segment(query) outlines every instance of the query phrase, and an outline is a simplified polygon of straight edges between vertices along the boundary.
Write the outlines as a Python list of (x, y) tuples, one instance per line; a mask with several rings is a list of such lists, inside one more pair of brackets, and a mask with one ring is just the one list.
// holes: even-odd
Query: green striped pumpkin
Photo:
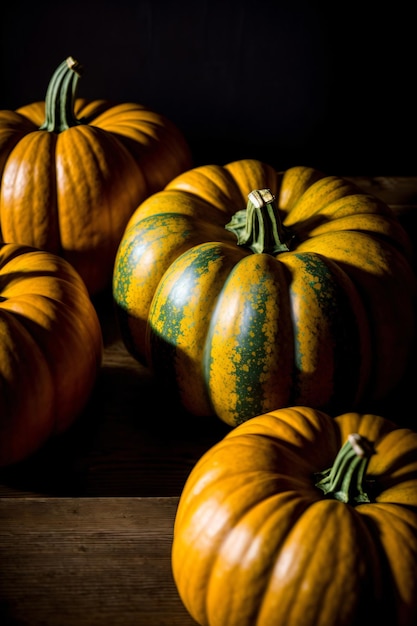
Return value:
[(414, 332), (415, 280), (411, 265), (411, 247), (406, 233), (389, 208), (377, 198), (364, 193), (347, 180), (306, 167), (295, 167), (279, 173), (266, 163), (246, 159), (224, 165), (205, 165), (185, 172), (142, 203), (130, 219), (119, 247), (114, 268), (113, 295), (123, 339), (130, 352), (140, 361), (151, 368), (161, 384), (166, 385), (189, 413), (202, 416), (215, 414), (231, 426), (268, 411), (295, 404), (340, 411), (359, 406), (364, 399), (380, 400), (399, 383), (407, 364)]

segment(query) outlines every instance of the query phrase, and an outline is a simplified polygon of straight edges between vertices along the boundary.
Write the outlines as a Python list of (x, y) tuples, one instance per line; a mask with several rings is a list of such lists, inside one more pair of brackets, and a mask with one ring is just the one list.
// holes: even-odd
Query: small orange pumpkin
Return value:
[(102, 335), (98, 316), (83, 282), (71, 265), (59, 256), (18, 244), (0, 244), (0, 467), (19, 461), (35, 451), (52, 435), (64, 432), (82, 411), (92, 391), (102, 359)]
[(48, 87), (45, 102), (36, 102), (12, 111), (0, 110), (0, 225), (3, 241), (28, 244), (63, 256), (77, 269), (91, 294), (99, 292), (110, 283), (116, 249), (129, 216), (147, 196), (162, 188), (175, 176), (191, 165), (191, 154), (184, 137), (171, 121), (140, 104), (126, 103), (116, 105), (104, 100), (74, 99), (82, 69), (77, 61), (70, 57), (57, 68)]

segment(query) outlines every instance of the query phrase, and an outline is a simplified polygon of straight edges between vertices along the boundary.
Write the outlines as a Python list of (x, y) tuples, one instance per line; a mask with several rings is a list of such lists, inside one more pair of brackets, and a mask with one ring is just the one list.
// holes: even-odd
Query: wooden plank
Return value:
[(173, 523), (177, 504), (177, 498), (81, 498), (24, 498), (0, 500), (0, 625), (7, 626), (14, 624), (21, 626), (111, 626), (187, 626), (195, 624), (186, 611), (179, 597), (172, 577), (170, 559)]

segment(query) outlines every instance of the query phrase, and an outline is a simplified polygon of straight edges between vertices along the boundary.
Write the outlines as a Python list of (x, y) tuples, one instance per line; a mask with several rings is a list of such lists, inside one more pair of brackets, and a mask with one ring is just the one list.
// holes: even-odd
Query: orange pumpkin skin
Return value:
[[(45, 102), (36, 102), (12, 111), (0, 110), (0, 225), (3, 241), (27, 244), (64, 256), (77, 270), (93, 295), (110, 284), (116, 249), (128, 219), (138, 204), (151, 194), (161, 189), (175, 176), (191, 165), (191, 154), (188, 145), (180, 131), (170, 120), (140, 104), (130, 103), (115, 104), (104, 100), (73, 99), (80, 71), (78, 63), (72, 59), (73, 65), (64, 61), (51, 81)], [(48, 93), (55, 84), (58, 95)]]
[(102, 360), (102, 335), (99, 320), (83, 281), (67, 261), (51, 253), (16, 244), (2, 244), (0, 248), (0, 466), (20, 461), (35, 451), (49, 438), (66, 430), (82, 411), (92, 391)]
[[(417, 618), (417, 433), (376, 415), (349, 413), (334, 417), (314, 409), (298, 406), (279, 410), (253, 418), (232, 430), (225, 438), (205, 453), (192, 470), (181, 494), (175, 521), (172, 551), (172, 568), (179, 595), (193, 618), (203, 626), (356, 626), (373, 623), (377, 618), (393, 626), (415, 626)], [(372, 498), (368, 502), (356, 504), (335, 499), (315, 486), (315, 473), (322, 472), (332, 465), (342, 445), (350, 433), (357, 433), (372, 443), (375, 448), (364, 477)]]

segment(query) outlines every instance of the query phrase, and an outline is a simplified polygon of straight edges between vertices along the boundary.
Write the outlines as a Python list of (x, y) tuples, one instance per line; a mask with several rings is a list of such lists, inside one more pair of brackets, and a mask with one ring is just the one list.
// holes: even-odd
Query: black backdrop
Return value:
[(65, 3), (49, 0), (27, 2), (9, 0), (0, 12), (0, 109), (12, 109), (45, 97), (49, 77), (57, 65), (71, 54), (86, 68), (77, 92), (82, 97), (141, 102), (171, 118), (183, 131), (193, 150), (196, 164), (211, 162), (221, 163), (240, 158), (260, 158), (281, 169), (297, 164), (312, 165), (333, 174), (416, 175), (416, 36), (412, 2), (406, 10), (401, 3), (357, 3), (253, 0), (177, 0), (71, 0)]

